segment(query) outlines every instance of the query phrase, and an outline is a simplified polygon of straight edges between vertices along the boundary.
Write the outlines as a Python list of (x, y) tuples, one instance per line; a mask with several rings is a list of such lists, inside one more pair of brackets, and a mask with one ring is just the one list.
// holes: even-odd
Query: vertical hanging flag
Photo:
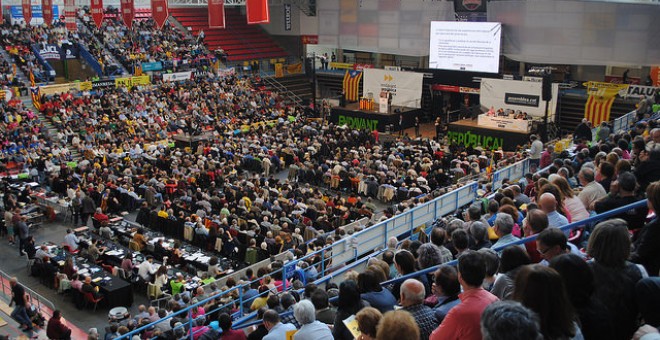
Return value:
[(0, 0), (0, 25), (3, 24), (3, 19), (4, 21), (3, 14), (2, 5), (2, 1)]
[(132, 28), (133, 21), (135, 14), (134, 4), (134, 0), (121, 0), (121, 13), (124, 24), (130, 29)]
[(343, 82), (343, 89), (346, 101), (353, 102), (357, 102), (359, 95), (359, 87), (360, 81), (362, 77), (362, 71), (352, 70), (347, 70), (344, 77)]
[(169, 16), (168, 8), (168, 4), (167, 0), (151, 0), (151, 5), (152, 15), (159, 29), (161, 29), (167, 20)]
[(247, 23), (252, 24), (269, 23), (269, 11), (268, 0), (246, 0)]
[(32, 12), (31, 1), (29, 0), (22, 0), (21, 5), (22, 3), (22, 12), (24, 20), (26, 24), (26, 26), (29, 26), (32, 18)]
[(77, 30), (76, 19), (76, 15), (75, 0), (64, 0), (64, 5), (65, 25), (68, 31), (75, 31)]
[(42, 7), (42, 13), (43, 19), (45, 24), (50, 26), (52, 24), (53, 18), (53, 7), (52, 0), (43, 0), (41, 1)]
[(92, 17), (93, 20), (96, 25), (97, 28), (100, 28), (102, 24), (104, 18), (103, 1), (104, 0), (91, 0), (90, 9)]
[(42, 106), (41, 102), (41, 98), (40, 87), (36, 86), (37, 87), (31, 87), (31, 98), (33, 102), (34, 107), (39, 111), (41, 111)]
[(29, 73), (29, 78), (31, 86), (33, 87), (37, 84), (36, 83), (34, 74), (31, 69)]
[(224, 0), (208, 0), (208, 6), (209, 28), (225, 28), (225, 17), (224, 4)]
[(616, 84), (600, 82), (593, 82), (591, 81), (583, 84), (587, 87), (588, 98), (585, 107), (585, 118), (592, 122), (594, 126), (598, 126), (601, 122), (610, 120), (611, 108), (615, 99), (618, 94), (626, 95), (629, 85), (627, 84)]

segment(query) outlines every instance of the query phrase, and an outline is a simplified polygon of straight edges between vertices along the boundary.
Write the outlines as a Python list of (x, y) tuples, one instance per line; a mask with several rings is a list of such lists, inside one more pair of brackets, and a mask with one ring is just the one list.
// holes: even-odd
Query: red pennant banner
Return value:
[(2, 6), (2, 1), (0, 0), (0, 25), (4, 23), (3, 13)]
[(101, 0), (91, 0), (90, 9), (92, 18), (95, 23), (97, 28), (100, 28), (102, 24), (104, 18), (103, 1)]
[(31, 1), (29, 0), (22, 0), (21, 5), (22, 3), (22, 11), (23, 17), (27, 26), (29, 26), (32, 18), (32, 12)]
[(167, 0), (151, 0), (152, 15), (159, 29), (161, 29), (167, 20), (169, 16), (168, 8), (168, 4)]
[(225, 17), (224, 4), (224, 0), (209, 0), (208, 3), (209, 27), (212, 28), (225, 28)]
[(124, 24), (130, 29), (132, 28), (133, 20), (135, 16), (134, 0), (121, 0), (121, 13)]
[(269, 23), (269, 11), (268, 0), (246, 0), (247, 23), (252, 24)]
[(76, 16), (75, 0), (64, 0), (64, 5), (65, 25), (68, 31), (77, 31)]
[(51, 25), (53, 21), (54, 16), (53, 15), (53, 7), (52, 0), (42, 0), (42, 12), (44, 23), (48, 25)]

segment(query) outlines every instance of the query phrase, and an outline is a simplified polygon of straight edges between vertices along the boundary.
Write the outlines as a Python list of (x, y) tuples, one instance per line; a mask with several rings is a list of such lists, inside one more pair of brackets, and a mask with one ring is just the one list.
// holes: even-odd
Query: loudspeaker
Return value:
[(552, 98), (552, 82), (551, 75), (545, 75), (543, 76), (542, 87), (542, 100), (545, 101), (550, 101)]

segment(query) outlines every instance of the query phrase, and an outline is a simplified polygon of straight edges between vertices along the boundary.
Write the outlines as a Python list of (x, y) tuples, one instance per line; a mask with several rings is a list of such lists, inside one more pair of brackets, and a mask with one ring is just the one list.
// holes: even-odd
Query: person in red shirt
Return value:
[(48, 321), (47, 328), (47, 334), (48, 338), (53, 339), (71, 339), (71, 329), (62, 323), (61, 318), (61, 312), (58, 310), (54, 310), (52, 318)]
[(458, 278), (464, 292), (459, 295), (461, 303), (451, 309), (439, 327), (434, 330), (429, 338), (431, 340), (449, 339), (472, 340), (481, 340), (482, 336), (480, 327), (481, 315), (484, 309), (492, 303), (500, 299), (482, 288), (482, 284), (486, 274), (486, 265), (483, 257), (479, 252), (469, 251), (460, 256), (458, 260)]
[(97, 208), (95, 214), (94, 212), (93, 218), (101, 223), (101, 226), (109, 221), (109, 216), (103, 213), (101, 208)]
[(245, 332), (242, 330), (236, 330), (232, 329), (232, 322), (231, 318), (228, 314), (224, 313), (219, 316), (218, 324), (222, 330), (222, 337), (219, 339), (226, 340), (246, 340), (247, 338)]

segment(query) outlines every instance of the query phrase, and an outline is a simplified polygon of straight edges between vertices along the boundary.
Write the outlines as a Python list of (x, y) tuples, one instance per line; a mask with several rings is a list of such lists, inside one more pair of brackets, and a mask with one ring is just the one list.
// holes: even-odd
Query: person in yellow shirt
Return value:
[(269, 295), (269, 287), (265, 285), (263, 285), (259, 287), (259, 295), (253, 302), (250, 307), (250, 310), (254, 311), (266, 306)]
[(158, 217), (165, 218), (166, 220), (169, 216), (169, 215), (165, 209), (165, 207), (164, 205), (158, 213), (157, 212)]

